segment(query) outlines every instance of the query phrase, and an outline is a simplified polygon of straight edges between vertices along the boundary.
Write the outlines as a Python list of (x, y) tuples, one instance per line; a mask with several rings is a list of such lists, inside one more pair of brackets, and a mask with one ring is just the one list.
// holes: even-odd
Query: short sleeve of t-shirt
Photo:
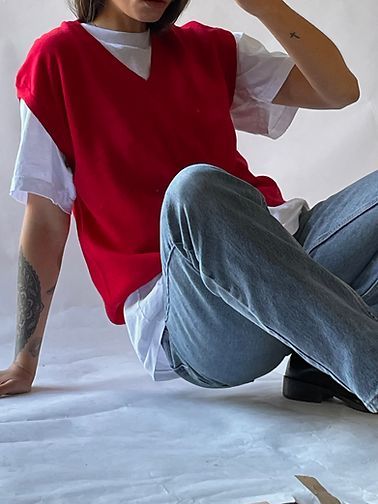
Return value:
[(26, 204), (28, 192), (47, 197), (64, 211), (70, 215), (76, 195), (72, 173), (63, 155), (59, 150), (48, 133), (37, 118), (21, 98), (20, 103), (21, 129), (21, 136), (9, 193), (17, 201)]
[(271, 103), (286, 80), (295, 63), (293, 59), (285, 53), (279, 51), (269, 52), (262, 43), (243, 32), (232, 32), (237, 42), (237, 71), (234, 100), (230, 110), (234, 125), (236, 130), (262, 135), (275, 139), (282, 135), (290, 125), (299, 108), (275, 104)]

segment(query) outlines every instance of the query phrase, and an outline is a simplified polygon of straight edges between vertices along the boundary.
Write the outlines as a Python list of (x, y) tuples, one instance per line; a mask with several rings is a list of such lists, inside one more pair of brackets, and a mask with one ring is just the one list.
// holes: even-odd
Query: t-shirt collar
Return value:
[(113, 44), (124, 45), (132, 46), (140, 48), (145, 48), (149, 47), (150, 41), (150, 28), (143, 32), (131, 32), (117, 31), (96, 26), (92, 24), (88, 23), (82, 23), (96, 38), (104, 42)]

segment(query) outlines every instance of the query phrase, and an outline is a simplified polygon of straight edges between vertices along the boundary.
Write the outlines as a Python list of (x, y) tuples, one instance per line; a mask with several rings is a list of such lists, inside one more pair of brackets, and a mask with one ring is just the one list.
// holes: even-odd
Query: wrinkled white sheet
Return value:
[[(197, 387), (180, 379), (156, 384), (146, 374), (134, 355), (123, 326), (108, 325), (100, 308), (90, 309), (81, 307), (50, 314), (39, 370), (32, 394), (0, 399), (0, 504), (64, 503), (117, 504), (246, 504), (266, 500), (273, 504), (293, 501), (293, 494), (302, 492), (303, 488), (293, 475), (300, 474), (314, 476), (334, 495), (349, 504), (378, 504), (378, 416), (357, 412), (337, 402), (315, 405), (289, 401), (281, 396), (281, 377), (286, 360), (275, 371), (253, 383), (226, 390), (214, 390)], [(14, 317), (8, 319), (2, 318), (0, 338), (1, 353), (0, 366), (6, 367), (13, 352)]]

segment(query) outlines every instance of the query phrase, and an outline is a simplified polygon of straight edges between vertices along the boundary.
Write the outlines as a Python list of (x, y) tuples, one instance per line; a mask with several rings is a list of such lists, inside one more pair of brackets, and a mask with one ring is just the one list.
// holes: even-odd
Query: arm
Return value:
[(29, 392), (36, 373), (42, 340), (54, 291), (60, 271), (62, 258), (70, 227), (70, 216), (45, 197), (29, 193), (20, 236), (17, 284), (17, 309), (16, 346), (13, 364), (5, 371), (0, 372), (0, 395)]
[(300, 106), (308, 108), (342, 108), (358, 100), (360, 93), (357, 79), (348, 68), (339, 50), (329, 38), (312, 24), (292, 9), (282, 0), (235, 0), (239, 5), (247, 12), (257, 17), (269, 30), (283, 46), (296, 64), (282, 88), (274, 99), (273, 103), (291, 106)]

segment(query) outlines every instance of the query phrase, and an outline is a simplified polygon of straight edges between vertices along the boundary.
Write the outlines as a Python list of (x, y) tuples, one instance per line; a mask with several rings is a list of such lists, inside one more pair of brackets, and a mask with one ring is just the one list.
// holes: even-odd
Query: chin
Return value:
[(150, 16), (147, 15), (143, 16), (138, 16), (137, 20), (140, 22), (147, 23), (152, 23), (156, 22), (160, 20), (162, 16)]
[(147, 19), (154, 19), (154, 21), (156, 21), (161, 18), (165, 11), (169, 5), (169, 3), (163, 4), (149, 5), (143, 0), (141, 0), (138, 7), (138, 11), (140, 11), (140, 15), (143, 20)]

